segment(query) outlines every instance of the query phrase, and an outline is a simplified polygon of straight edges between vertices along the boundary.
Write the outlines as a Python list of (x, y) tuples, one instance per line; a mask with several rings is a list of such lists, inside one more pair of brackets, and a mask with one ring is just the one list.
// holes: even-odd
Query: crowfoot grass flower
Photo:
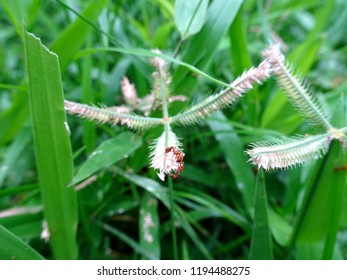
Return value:
[(312, 123), (327, 129), (333, 128), (330, 123), (326, 114), (322, 109), (320, 104), (310, 88), (307, 82), (294, 73), (291, 66), (286, 60), (285, 56), (281, 52), (278, 45), (270, 45), (263, 53), (263, 55), (270, 63), (272, 67), (273, 73), (277, 78), (279, 84), (294, 107), (303, 117)]
[(270, 170), (280, 168), (286, 168), (300, 164), (310, 160), (316, 159), (324, 155), (328, 150), (331, 139), (331, 135), (327, 133), (318, 135), (304, 137), (275, 139), (270, 141), (261, 142), (253, 144), (253, 148), (247, 151), (250, 157), (250, 161), (259, 168), (263, 168), (265, 170)]
[[(178, 176), (178, 173), (182, 171), (183, 167), (183, 160), (184, 154), (182, 151), (180, 142), (176, 135), (175, 135), (170, 128), (167, 132), (164, 131), (158, 139), (156, 139), (152, 147), (152, 150), (150, 154), (151, 160), (151, 167), (158, 170), (157, 174), (160, 179), (164, 181), (166, 175), (170, 175), (174, 178)], [(179, 158), (178, 153), (180, 156)]]

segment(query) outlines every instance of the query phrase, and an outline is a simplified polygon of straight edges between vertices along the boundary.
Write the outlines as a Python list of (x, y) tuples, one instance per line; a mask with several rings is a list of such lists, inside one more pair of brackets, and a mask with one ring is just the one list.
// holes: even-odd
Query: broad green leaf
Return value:
[(37, 252), (27, 244), (20, 239), (1, 225), (0, 226), (0, 259), (3, 260), (43, 260), (44, 258)]
[(122, 159), (127, 157), (138, 148), (143, 144), (141, 138), (130, 132), (125, 132), (112, 139), (107, 140), (100, 144), (96, 149), (82, 165), (78, 171), (71, 184), (75, 184), (87, 178), (100, 169), (108, 167)]
[(208, 0), (192, 0), (188, 1), (182, 0), (175, 0), (175, 23), (177, 28), (181, 34), (183, 40), (196, 33), (200, 31), (204, 23), (207, 9), (208, 5)]
[[(242, 194), (243, 200), (247, 210), (250, 211), (253, 206), (254, 189), (255, 183), (255, 179), (251, 167), (247, 162), (247, 158), (244, 152), (244, 148), (242, 143), (239, 137), (234, 130), (233, 126), (229, 123), (228, 123), (226, 118), (222, 112), (218, 112), (213, 115), (213, 118), (211, 118), (207, 121), (209, 126), (212, 131), (216, 132), (215, 136), (218, 141), (227, 163), (234, 176), (236, 185), (241, 194)], [(229, 133), (218, 133), (218, 131), (229, 131)]]
[(251, 246), (250, 251), (250, 259), (255, 260), (269, 260), (273, 259), (272, 246), (272, 240), (268, 220), (268, 211), (266, 191), (264, 175), (264, 171), (260, 170), (258, 174), (256, 189), (255, 197), (254, 222), (254, 226), (252, 234)]
[(160, 259), (160, 237), (159, 232), (160, 224), (158, 212), (158, 201), (153, 195), (148, 192), (146, 192), (143, 197), (141, 201), (139, 216), (139, 229), (140, 245), (148, 251), (152, 259)]
[(59, 60), (62, 73), (66, 68), (85, 41), (85, 39), (92, 29), (92, 26), (86, 22), (85, 18), (90, 22), (95, 22), (103, 9), (107, 4), (109, 0), (92, 0), (81, 14), (85, 19), (79, 17), (67, 28), (64, 31), (56, 41), (52, 44), (51, 49), (54, 52), (59, 56)]
[(30, 109), (36, 159), (36, 163), (44, 208), (44, 211), (50, 233), (50, 242), (55, 258), (60, 259), (76, 259), (78, 254), (77, 249), (76, 237), (77, 217), (77, 207), (76, 194), (72, 188), (68, 189), (67, 187), (73, 176), (73, 164), (71, 148), (69, 136), (66, 127), (66, 118), (64, 108), (64, 100), (58, 60), (57, 56), (42, 45), (39, 39), (32, 34), (25, 32), (24, 38), (27, 67), (29, 95), (29, 105)]

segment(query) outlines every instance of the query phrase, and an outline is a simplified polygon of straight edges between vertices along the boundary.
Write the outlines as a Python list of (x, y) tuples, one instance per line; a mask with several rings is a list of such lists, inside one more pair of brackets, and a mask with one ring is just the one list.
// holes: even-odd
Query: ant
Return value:
[(172, 146), (168, 147), (167, 147), (165, 151), (166, 154), (170, 152), (174, 152), (173, 153), (176, 159), (176, 162), (180, 164), (179, 165), (175, 173), (171, 174), (171, 178), (174, 179), (178, 178), (179, 174), (183, 170), (184, 166), (183, 157), (184, 159), (184, 153)]
[(347, 169), (347, 165), (342, 165), (344, 166), (336, 167), (335, 166), (334, 171), (338, 172), (339, 171), (346, 171)]

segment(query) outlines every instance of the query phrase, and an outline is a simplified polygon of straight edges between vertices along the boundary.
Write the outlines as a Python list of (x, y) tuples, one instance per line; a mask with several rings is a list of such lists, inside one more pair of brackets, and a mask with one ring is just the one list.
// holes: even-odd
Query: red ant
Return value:
[(171, 174), (171, 178), (174, 179), (176, 179), (179, 175), (179, 173), (183, 171), (184, 165), (183, 159), (184, 157), (184, 153), (183, 153), (179, 150), (172, 146), (171, 147), (167, 147), (165, 151), (166, 154), (170, 152), (173, 152), (174, 156), (175, 154), (176, 162), (180, 163), (175, 173)]
[(343, 166), (333, 168), (335, 169), (333, 170), (337, 172), (338, 171), (343, 171), (347, 170), (347, 165), (343, 165)]

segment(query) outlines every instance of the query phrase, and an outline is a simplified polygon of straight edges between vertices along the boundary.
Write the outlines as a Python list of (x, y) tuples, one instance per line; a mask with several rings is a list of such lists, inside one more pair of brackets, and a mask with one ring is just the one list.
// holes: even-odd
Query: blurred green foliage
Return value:
[[(83, 174), (86, 168), (96, 176), (76, 191), (78, 208), (55, 209), (49, 219), (58, 218), (62, 212), (78, 216), (76, 239), (76, 252), (70, 255), (79, 259), (146, 259), (151, 258), (178, 259), (347, 259), (347, 211), (346, 172), (347, 157), (337, 142), (325, 158), (294, 169), (267, 173), (261, 181), (243, 151), (248, 144), (274, 136), (316, 133), (292, 108), (274, 81), (270, 80), (247, 94), (240, 102), (193, 127), (173, 128), (182, 141), (185, 154), (185, 168), (178, 180), (173, 181), (172, 205), (167, 183), (159, 181), (154, 170), (149, 168), (149, 145), (161, 132), (159, 128), (145, 132), (128, 132), (126, 128), (95, 124), (68, 115), (75, 174)], [(196, 16), (205, 16), (194, 21), (197, 25), (202, 24), (200, 31), (190, 31), (181, 39), (182, 28), (191, 21), (181, 17), (173, 0), (113, 1), (85, 1), (1, 0), (0, 8), (0, 225), (4, 227), (0, 243), (7, 238), (13, 240), (2, 259), (14, 255), (24, 246), (29, 253), (17, 258), (69, 258), (69, 255), (54, 255), (59, 245), (40, 239), (43, 221), (47, 219), (46, 201), (64, 200), (72, 189), (55, 198), (55, 192), (43, 194), (38, 157), (40, 146), (34, 151), (35, 122), (28, 120), (36, 117), (29, 111), (27, 61), (24, 51), (23, 21), (27, 30), (40, 38), (43, 44), (58, 55), (65, 99), (89, 104), (122, 105), (124, 101), (120, 89), (121, 78), (126, 75), (135, 85), (140, 98), (150, 93), (153, 69), (148, 59), (139, 51), (132, 54), (101, 51), (80, 55), (85, 49), (116, 47), (125, 50), (132, 48), (148, 50), (157, 48), (223, 82), (230, 83), (245, 69), (257, 64), (270, 36), (282, 44), (290, 61), (310, 82), (336, 123), (347, 123), (345, 94), (347, 86), (347, 54), (345, 29), (347, 2), (343, 0), (230, 1), (222, 0), (209, 0), (206, 12), (192, 13)], [(171, 63), (172, 95), (186, 95), (189, 101), (172, 103), (169, 110), (174, 113), (220, 89), (220, 85), (176, 63)], [(94, 163), (91, 154), (113, 142), (116, 146)], [(171, 215), (176, 219), (176, 244), (172, 238)], [(47, 162), (55, 160), (47, 153)], [(53, 126), (51, 131), (60, 131), (58, 127)]]

